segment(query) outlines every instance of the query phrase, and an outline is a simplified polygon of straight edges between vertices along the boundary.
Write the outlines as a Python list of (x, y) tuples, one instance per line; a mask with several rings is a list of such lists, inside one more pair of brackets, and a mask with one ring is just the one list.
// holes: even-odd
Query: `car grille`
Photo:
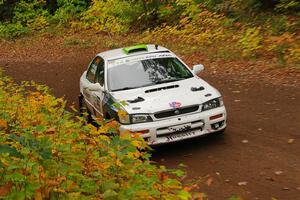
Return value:
[(158, 112), (154, 114), (154, 117), (159, 119), (162, 118), (170, 117), (179, 115), (193, 112), (197, 111), (199, 109), (199, 105), (195, 105), (191, 106), (185, 107), (169, 110)]

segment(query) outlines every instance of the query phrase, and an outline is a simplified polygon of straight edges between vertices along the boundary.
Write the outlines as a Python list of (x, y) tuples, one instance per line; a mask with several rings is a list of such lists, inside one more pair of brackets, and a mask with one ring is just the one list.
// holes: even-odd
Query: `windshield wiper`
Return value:
[(138, 87), (125, 87), (123, 88), (112, 90), (112, 92), (125, 90), (134, 89)]
[(172, 82), (177, 81), (184, 79), (185, 78), (179, 78), (175, 79), (169, 79), (159, 80), (154, 83), (157, 84)]

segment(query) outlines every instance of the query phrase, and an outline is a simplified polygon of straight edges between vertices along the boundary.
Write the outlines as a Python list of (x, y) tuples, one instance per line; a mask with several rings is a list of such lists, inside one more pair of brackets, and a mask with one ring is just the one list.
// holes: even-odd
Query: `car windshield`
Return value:
[(111, 91), (116, 91), (125, 90), (143, 87), (158, 84), (175, 81), (181, 80), (193, 77), (192, 73), (188, 70), (182, 62), (174, 57), (166, 57), (162, 58), (156, 58), (141, 60), (135, 60), (131, 61), (126, 60), (118, 63), (119, 62), (112, 61), (115, 62), (111, 65), (109, 61), (108, 72), (108, 86)]

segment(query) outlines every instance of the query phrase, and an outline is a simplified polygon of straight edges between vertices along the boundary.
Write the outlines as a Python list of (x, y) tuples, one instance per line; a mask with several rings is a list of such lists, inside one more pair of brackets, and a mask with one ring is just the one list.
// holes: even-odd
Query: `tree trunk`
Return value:
[(45, 1), (47, 2), (47, 7), (50, 13), (50, 14), (54, 14), (57, 9), (57, 0), (49, 0)]

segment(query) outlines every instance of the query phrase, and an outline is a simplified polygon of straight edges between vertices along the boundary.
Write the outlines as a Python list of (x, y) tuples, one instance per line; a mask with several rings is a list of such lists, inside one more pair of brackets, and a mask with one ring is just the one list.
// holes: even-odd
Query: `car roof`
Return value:
[(126, 53), (126, 51), (124, 51), (125, 48), (121, 48), (105, 51), (98, 54), (96, 55), (101, 57), (105, 60), (112, 60), (126, 57), (134, 55), (139, 55), (152, 53), (167, 52), (172, 53), (171, 51), (164, 47), (157, 45), (151, 44), (147, 44), (149, 45), (139, 45), (130, 47), (126, 47), (129, 48), (133, 48), (139, 46), (143, 46), (148, 49), (146, 50), (137, 51), (130, 53)]

